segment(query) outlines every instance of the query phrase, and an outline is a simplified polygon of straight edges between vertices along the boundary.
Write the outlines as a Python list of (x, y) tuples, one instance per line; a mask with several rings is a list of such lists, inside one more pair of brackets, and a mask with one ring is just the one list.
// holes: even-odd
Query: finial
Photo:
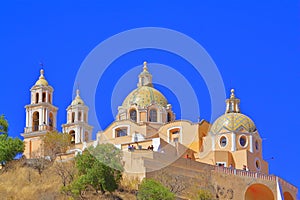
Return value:
[(40, 71), (40, 75), (39, 79), (44, 79), (44, 70), (42, 68)]
[(230, 97), (231, 99), (235, 98), (235, 93), (234, 95), (235, 90), (233, 89), (231, 89), (231, 93)]
[(80, 93), (79, 89), (76, 90), (76, 94), (79, 98)]
[(144, 71), (148, 71), (147, 64), (146, 60), (145, 62), (144, 60), (143, 67), (144, 65), (143, 69)]

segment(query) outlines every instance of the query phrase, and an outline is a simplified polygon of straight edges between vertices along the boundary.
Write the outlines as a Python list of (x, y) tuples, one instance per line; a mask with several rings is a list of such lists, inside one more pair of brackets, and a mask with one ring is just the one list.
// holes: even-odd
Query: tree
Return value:
[(4, 115), (1, 115), (0, 118), (0, 134), (6, 134), (7, 136), (8, 132), (8, 124), (7, 120), (6, 120)]
[(61, 179), (63, 186), (65, 186), (71, 183), (74, 179), (76, 172), (74, 160), (66, 162), (63, 162), (61, 158), (60, 160), (56, 160), (58, 161), (54, 163), (55, 173), (61, 177)]
[(55, 159), (56, 158), (56, 154), (60, 153), (64, 153), (71, 144), (71, 136), (67, 133), (60, 133), (56, 131), (51, 131), (53, 132), (47, 132), (43, 139), (44, 144), (44, 148), (45, 156), (50, 156), (51, 160)]
[(17, 154), (19, 153), (23, 153), (25, 146), (23, 142), (23, 141), (18, 138), (13, 138), (8, 136), (8, 123), (3, 114), (0, 117), (0, 162), (2, 166), (6, 163), (14, 159)]
[(123, 169), (122, 162), (122, 151), (118, 149), (112, 144), (102, 144), (95, 147), (89, 147), (88, 150), (84, 151), (82, 155), (77, 155), (75, 159), (76, 165), (78, 172), (78, 177), (69, 185), (62, 190), (69, 193), (81, 196), (84, 189), (90, 187), (94, 189), (98, 194), (99, 190), (102, 194), (106, 192), (112, 192), (118, 188), (119, 183)]
[(169, 189), (165, 187), (160, 183), (159, 182), (152, 179), (143, 179), (143, 180), (139, 188), (138, 194), (137, 197), (138, 200), (174, 200), (175, 198), (175, 194), (169, 191)]

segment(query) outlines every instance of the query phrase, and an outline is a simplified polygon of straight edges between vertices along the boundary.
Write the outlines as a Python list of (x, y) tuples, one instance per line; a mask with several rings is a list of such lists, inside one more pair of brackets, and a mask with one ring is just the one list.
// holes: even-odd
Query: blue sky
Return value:
[[(267, 1), (256, 3), (252, 1), (212, 1), (206, 2), (191, 1), (187, 4), (182, 1), (162, 2), (132, 1), (128, 2), (76, 1), (11, 1), (0, 5), (1, 75), (2, 83), (0, 105), (0, 113), (5, 114), (10, 124), (9, 133), (13, 136), (20, 136), (25, 124), (25, 105), (29, 103), (29, 90), (39, 76), (40, 60), (44, 63), (45, 75), (50, 84), (54, 87), (54, 103), (58, 108), (58, 127), (66, 121), (65, 110), (72, 100), (74, 84), (77, 72), (85, 58), (98, 44), (114, 35), (127, 30), (143, 27), (158, 27), (171, 29), (185, 34), (203, 46), (218, 68), (223, 80), (227, 97), (231, 88), (235, 88), (237, 97), (241, 99), (241, 111), (253, 119), (263, 140), (263, 155), (270, 165), (270, 173), (278, 175), (299, 187), (300, 177), (297, 167), (300, 150), (299, 146), (300, 136), (298, 132), (299, 112), (300, 59), (299, 55), (300, 33), (299, 1)], [(210, 121), (211, 115), (210, 111), (211, 105), (210, 94), (203, 78), (193, 70), (191, 64), (179, 56), (169, 52), (155, 49), (142, 49), (122, 55), (110, 64), (99, 82), (95, 99), (97, 115), (101, 125), (105, 127), (112, 121), (116, 107), (111, 110), (111, 96), (116, 97), (115, 104), (121, 103), (126, 95), (113, 95), (114, 86), (120, 78), (132, 68), (142, 64), (145, 59), (150, 63), (158, 63), (172, 67), (182, 74), (189, 81), (197, 96), (201, 109), (200, 118)], [(161, 85), (157, 84), (158, 89), (165, 93), (180, 118), (181, 112), (176, 97), (176, 93)], [(135, 71), (126, 85), (124, 91), (135, 88), (136, 84)], [(189, 120), (197, 121), (197, 116), (190, 116)], [(160, 74), (154, 74), (154, 79)]]

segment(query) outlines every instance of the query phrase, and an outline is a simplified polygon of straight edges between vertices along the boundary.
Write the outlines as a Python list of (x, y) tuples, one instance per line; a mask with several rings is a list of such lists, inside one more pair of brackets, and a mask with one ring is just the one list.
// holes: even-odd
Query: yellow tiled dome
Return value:
[(253, 121), (247, 116), (243, 114), (239, 113), (226, 113), (217, 119), (213, 124), (210, 130), (211, 130), (212, 133), (216, 134), (226, 132), (231, 132), (235, 131), (242, 132), (248, 132), (250, 133), (255, 131), (256, 129), (256, 127)]
[(48, 86), (48, 83), (44, 76), (44, 71), (42, 68), (40, 71), (40, 75), (39, 80), (36, 81), (35, 85), (39, 85)]
[(159, 91), (152, 87), (146, 86), (141, 86), (134, 90), (127, 96), (123, 102), (122, 106), (127, 108), (131, 106), (133, 104), (135, 104), (140, 107), (145, 107), (151, 104), (152, 103), (156, 103), (161, 106), (165, 107), (167, 105), (167, 101), (163, 94), (162, 95)]

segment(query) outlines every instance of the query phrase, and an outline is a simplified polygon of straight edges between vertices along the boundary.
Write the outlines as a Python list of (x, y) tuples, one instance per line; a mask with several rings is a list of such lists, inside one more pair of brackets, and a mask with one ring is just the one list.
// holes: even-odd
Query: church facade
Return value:
[[(76, 96), (66, 110), (67, 114), (66, 123), (62, 125), (62, 131), (71, 135), (73, 147), (66, 152), (66, 156), (74, 156), (73, 154), (83, 151), (86, 147), (103, 143), (111, 143), (123, 151), (125, 174), (129, 176), (142, 178), (155, 176), (158, 171), (167, 170), (172, 174), (179, 175), (188, 182), (198, 182), (200, 186), (204, 187), (203, 182), (210, 182), (211, 190), (218, 194), (218, 199), (273, 199), (277, 200), (284, 199), (296, 199), (298, 189), (294, 186), (279, 177), (269, 174), (268, 162), (263, 159), (262, 140), (254, 122), (247, 116), (240, 111), (240, 99), (237, 98), (232, 88), (230, 96), (226, 101), (226, 108), (223, 115), (211, 124), (205, 120), (198, 122), (192, 122), (187, 120), (177, 119), (171, 105), (163, 94), (152, 85), (152, 75), (148, 70), (147, 63), (143, 62), (143, 71), (139, 74), (137, 88), (132, 91), (118, 108), (118, 112), (115, 121), (108, 126), (105, 130), (97, 132), (96, 141), (92, 140), (93, 127), (88, 123), (88, 107), (80, 96), (79, 90), (77, 90)], [(30, 90), (31, 94), (30, 104), (25, 106), (26, 112), (26, 123), (23, 135), (26, 148), (24, 154), (28, 159), (43, 155), (42, 137), (49, 131), (57, 130), (56, 118), (58, 108), (53, 105), (53, 89), (48, 83), (44, 75), (44, 71), (41, 69), (39, 78)], [(203, 177), (210, 177), (208, 181)]]

